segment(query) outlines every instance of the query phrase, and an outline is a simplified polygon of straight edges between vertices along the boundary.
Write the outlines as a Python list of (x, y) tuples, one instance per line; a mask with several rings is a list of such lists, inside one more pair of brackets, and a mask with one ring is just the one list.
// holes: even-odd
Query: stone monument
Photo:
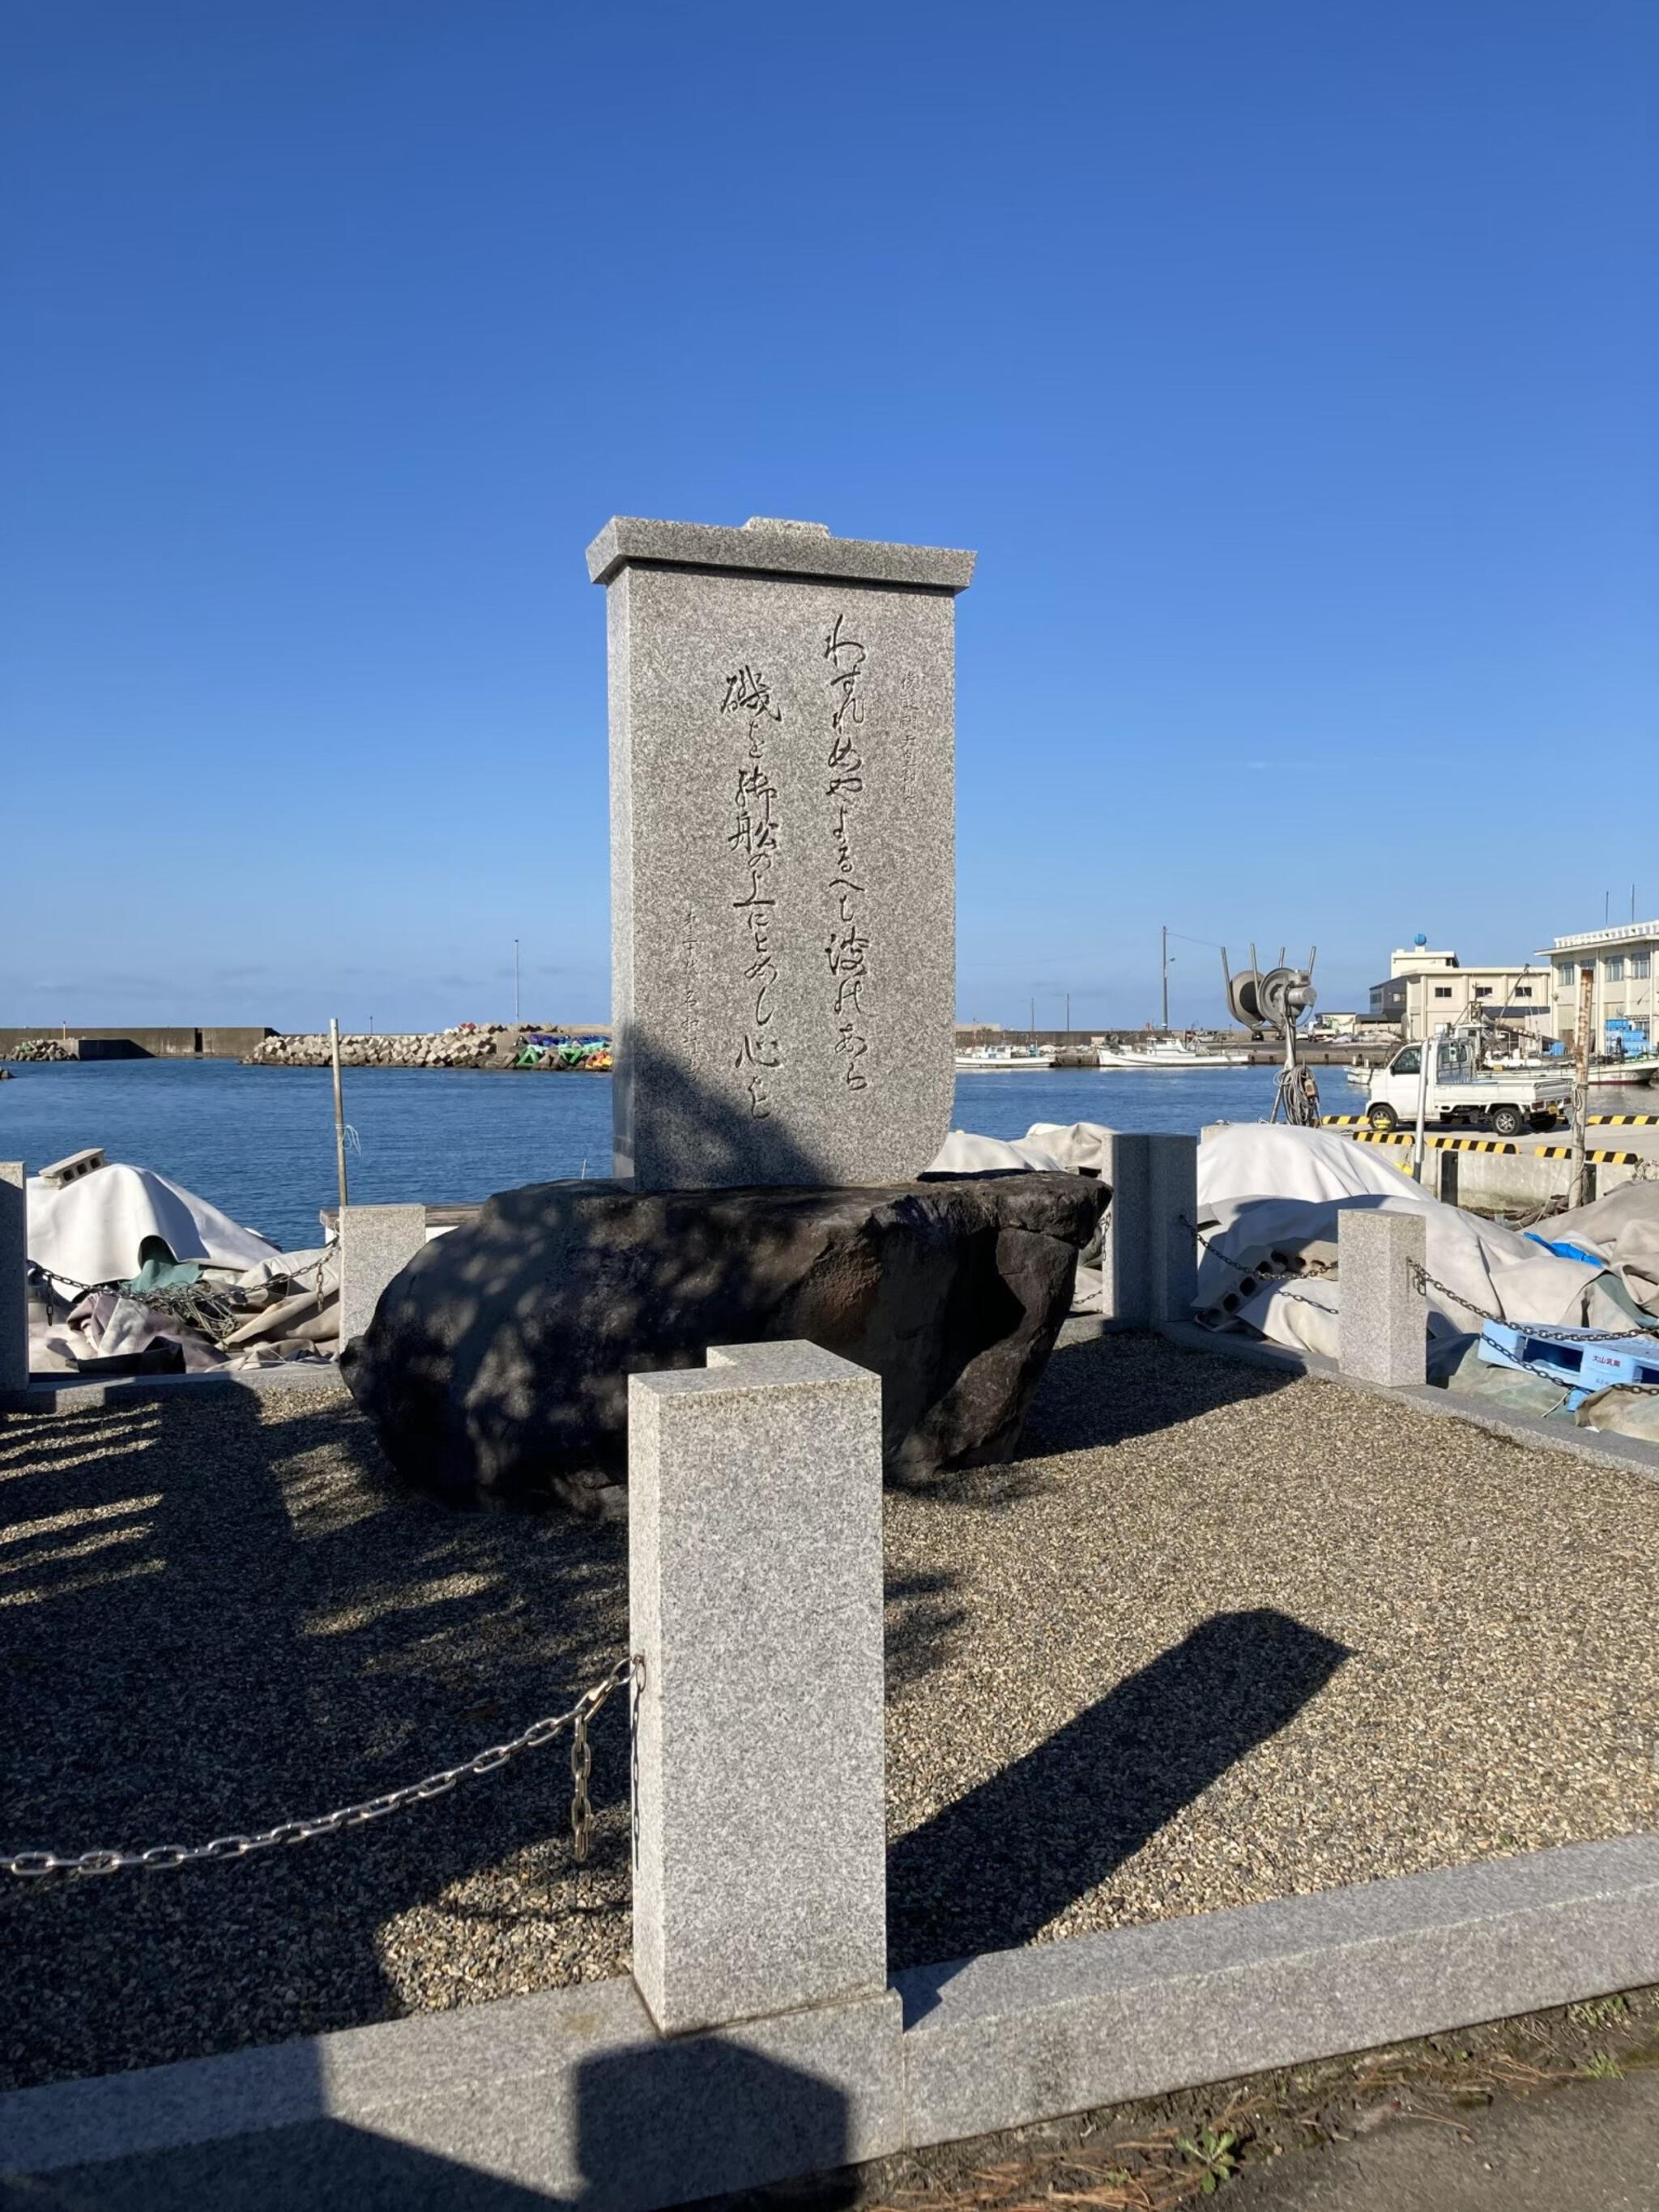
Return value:
[(756, 519), (738, 529), (618, 517), (588, 548), (589, 574), (607, 588), (610, 684), (616, 1175), (641, 1191), (743, 1185), (867, 1186), (907, 1182), (926, 1168), (949, 1129), (954, 1079), (953, 599), (972, 579), (972, 552), (836, 538), (823, 526)]

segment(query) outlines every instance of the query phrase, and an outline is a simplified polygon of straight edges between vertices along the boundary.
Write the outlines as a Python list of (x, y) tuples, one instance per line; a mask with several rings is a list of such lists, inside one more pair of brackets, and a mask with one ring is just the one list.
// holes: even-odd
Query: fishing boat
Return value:
[(1192, 1068), (1232, 1068), (1250, 1065), (1250, 1054), (1245, 1051), (1200, 1047), (1170, 1039), (1158, 1039), (1143, 1047), (1102, 1047), (1098, 1052), (1098, 1066), (1106, 1070), (1182, 1070)]
[(1589, 1071), (1589, 1085), (1593, 1090), (1611, 1086), (1648, 1085), (1659, 1077), (1659, 1053), (1647, 1053), (1627, 1057), (1591, 1061)]
[(1048, 1072), (1053, 1068), (1056, 1048), (1051, 1046), (1004, 1045), (997, 1046), (985, 1045), (955, 1053), (955, 1067), (957, 1073), (1015, 1072)]

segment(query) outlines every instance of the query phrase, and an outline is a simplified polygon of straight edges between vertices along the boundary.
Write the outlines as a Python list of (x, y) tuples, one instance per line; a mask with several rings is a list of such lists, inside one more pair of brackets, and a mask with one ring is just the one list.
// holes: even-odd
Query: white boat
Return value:
[(1589, 1087), (1593, 1090), (1613, 1085), (1633, 1085), (1648, 1084), (1659, 1078), (1659, 1054), (1650, 1053), (1619, 1060), (1592, 1061), (1589, 1072)]
[(1231, 1068), (1250, 1065), (1250, 1054), (1243, 1050), (1204, 1049), (1162, 1038), (1142, 1048), (1102, 1047), (1098, 1054), (1098, 1066), (1106, 1070), (1181, 1070), (1194, 1068)]
[(987, 1046), (955, 1053), (955, 1069), (959, 1073), (1012, 1072), (1048, 1072), (1053, 1068), (1056, 1048), (1050, 1046)]

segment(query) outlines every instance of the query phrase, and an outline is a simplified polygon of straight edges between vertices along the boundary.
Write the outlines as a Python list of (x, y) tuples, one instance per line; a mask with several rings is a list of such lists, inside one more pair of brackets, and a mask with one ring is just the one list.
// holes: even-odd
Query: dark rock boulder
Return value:
[(1066, 1174), (1018, 1173), (941, 1179), (877, 1189), (742, 1188), (643, 1194), (596, 1182), (531, 1186), (494, 1197), (472, 1222), (431, 1242), (385, 1291), (368, 1331), (343, 1351), (341, 1370), (404, 1482), (456, 1503), (560, 1498), (579, 1506), (625, 1473), (628, 1375), (702, 1363), (709, 1345), (799, 1338), (820, 1344), (884, 1376), (884, 1455), (890, 1476), (909, 1482), (1006, 1458), (1070, 1303), (1078, 1252), (1093, 1236), (1109, 1193), (1102, 1182)]

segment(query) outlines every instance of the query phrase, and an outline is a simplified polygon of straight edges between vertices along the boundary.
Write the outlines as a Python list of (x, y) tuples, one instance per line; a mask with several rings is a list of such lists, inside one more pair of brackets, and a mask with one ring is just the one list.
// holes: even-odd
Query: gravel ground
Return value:
[[(1659, 1818), (1659, 1486), (1362, 1398), (1127, 1337), (1056, 1355), (1017, 1463), (888, 1500), (891, 1956), (899, 1966), (1653, 1826)], [(390, 1492), (368, 1429), (337, 1394), (272, 1398), (215, 1393), (100, 1413), (0, 1420), (0, 1667), (9, 1771), (0, 1848), (188, 1840), (330, 1808), (413, 1778), (562, 1708), (625, 1643), (624, 1534), (499, 1513), (462, 1516)], [(0, 2037), (0, 2082), (15, 2085), (199, 2053), (623, 1972), (628, 1962), (625, 1723), (617, 1704), (595, 1725), (593, 1860), (575, 1869), (565, 1840), (568, 1781), (562, 1744), (367, 1830), (228, 1865), (0, 1892), (10, 1999)]]

